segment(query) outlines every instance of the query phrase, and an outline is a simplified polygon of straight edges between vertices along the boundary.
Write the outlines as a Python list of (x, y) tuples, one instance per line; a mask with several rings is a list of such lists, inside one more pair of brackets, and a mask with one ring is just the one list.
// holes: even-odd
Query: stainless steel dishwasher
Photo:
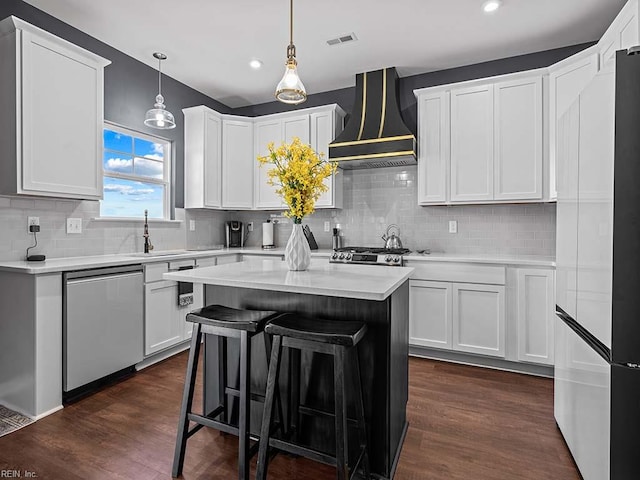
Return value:
[(63, 375), (63, 396), (68, 399), (68, 393), (103, 378), (131, 367), (143, 359), (143, 282), (141, 265), (131, 265), (70, 272), (64, 274)]

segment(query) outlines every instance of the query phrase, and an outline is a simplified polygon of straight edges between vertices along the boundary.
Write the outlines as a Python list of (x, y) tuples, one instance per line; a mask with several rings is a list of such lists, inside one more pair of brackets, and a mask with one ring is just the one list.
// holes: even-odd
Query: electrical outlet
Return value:
[(329, 221), (325, 221), (324, 224), (324, 232), (330, 232), (330, 223)]
[(453, 233), (453, 234), (457, 233), (457, 221), (453, 220), (451, 221), (449, 221), (449, 233)]
[(196, 229), (196, 221), (194, 220), (190, 220), (189, 223), (189, 230), (191, 231), (195, 231)]
[(247, 227), (249, 232), (252, 232), (254, 228), (254, 226), (253, 222), (248, 222)]
[(82, 233), (82, 218), (67, 218), (67, 224), (66, 233), (69, 234), (78, 234)]
[(27, 231), (30, 232), (31, 230), (29, 227), (32, 225), (40, 226), (40, 222), (39, 217), (35, 217), (30, 216), (28, 219)]

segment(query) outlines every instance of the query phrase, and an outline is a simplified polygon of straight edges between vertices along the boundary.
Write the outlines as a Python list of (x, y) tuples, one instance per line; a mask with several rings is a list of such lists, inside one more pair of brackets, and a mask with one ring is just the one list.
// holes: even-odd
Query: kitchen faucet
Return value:
[(151, 244), (149, 232), (148, 227), (148, 210), (145, 209), (144, 214), (145, 218), (144, 225), (144, 231), (143, 235), (144, 239), (144, 253), (150, 253), (150, 251), (154, 248), (152, 244)]

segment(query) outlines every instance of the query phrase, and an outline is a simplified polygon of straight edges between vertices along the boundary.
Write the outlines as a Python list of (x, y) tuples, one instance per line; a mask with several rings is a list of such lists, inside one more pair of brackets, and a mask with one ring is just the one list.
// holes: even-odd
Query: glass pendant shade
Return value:
[(144, 123), (148, 127), (159, 129), (172, 129), (176, 126), (173, 114), (167, 110), (164, 104), (164, 98), (161, 93), (161, 61), (166, 59), (168, 57), (161, 53), (157, 52), (152, 55), (158, 60), (159, 65), (158, 72), (158, 94), (155, 99), (154, 107), (146, 112)]
[(287, 104), (298, 104), (304, 102), (307, 97), (306, 91), (304, 86), (298, 75), (296, 61), (293, 59), (287, 62), (286, 68), (283, 77), (277, 86), (275, 94), (277, 100)]
[(167, 110), (164, 104), (164, 99), (162, 95), (158, 95), (156, 98), (156, 102), (153, 108), (147, 111), (144, 122), (145, 125), (153, 128), (162, 129), (171, 129), (176, 126), (173, 114)]

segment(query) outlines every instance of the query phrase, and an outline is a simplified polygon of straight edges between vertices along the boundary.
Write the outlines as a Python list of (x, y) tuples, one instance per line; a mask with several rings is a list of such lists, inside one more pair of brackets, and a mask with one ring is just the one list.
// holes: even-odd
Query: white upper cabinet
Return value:
[(222, 186), (221, 182), (222, 166), (222, 119), (220, 114), (205, 107), (194, 107), (183, 110), (185, 119), (185, 208), (222, 208)]
[(493, 138), (494, 134), (493, 111), (493, 84), (464, 88), (451, 89), (451, 202), (459, 202), (493, 200), (493, 161), (494, 149)]
[(450, 93), (446, 91), (420, 96), (418, 100), (419, 124), (418, 139), (419, 143), (418, 182), (418, 200), (420, 204), (439, 203), (444, 203), (448, 200), (449, 180), (450, 144)]
[[(298, 137), (303, 143), (308, 144), (318, 153), (323, 153), (326, 160), (328, 156), (328, 145), (343, 128), (343, 121), (345, 114), (336, 104), (320, 107), (264, 116), (257, 118), (255, 124), (255, 145), (256, 157), (266, 155), (268, 143), (273, 142), (277, 147), (283, 141), (288, 143), (292, 141), (294, 137)], [(284, 204), (279, 196), (275, 194), (275, 188), (267, 184), (268, 177), (266, 173), (271, 166), (267, 165), (260, 167), (256, 160), (255, 171), (255, 209), (271, 210), (283, 208)], [(340, 173), (326, 179), (325, 184), (329, 189), (316, 201), (316, 208), (342, 208), (342, 179)]]
[[(281, 197), (276, 194), (276, 187), (268, 184), (268, 170), (273, 167), (269, 163), (261, 166), (256, 161), (255, 170), (255, 204), (257, 208), (272, 209), (277, 209), (282, 208), (284, 204)], [(278, 142), (282, 135), (282, 123), (276, 119), (257, 121), (254, 126), (255, 152), (257, 156), (264, 156), (268, 155), (268, 144), (273, 141), (277, 148)]]
[(418, 163), (418, 198), (421, 205), (443, 204), (494, 203), (513, 201), (540, 201), (544, 199), (545, 175), (548, 171), (544, 153), (545, 129), (543, 114), (543, 70), (423, 89), (415, 91), (418, 103), (419, 158)]
[(495, 136), (494, 169), (494, 200), (524, 200), (543, 199), (543, 115), (542, 76), (535, 77), (498, 83), (494, 87), (494, 132)]
[[(343, 125), (344, 113), (340, 111), (335, 112), (330, 110), (312, 113), (310, 116), (310, 143), (313, 149), (326, 160), (328, 159), (328, 146), (333, 140), (343, 129)], [(322, 194), (316, 203), (316, 208), (343, 208), (343, 174), (341, 169), (338, 169), (337, 173), (325, 179), (324, 184), (327, 186), (328, 190)]]
[(257, 162), (254, 154), (253, 137), (253, 122), (249, 119), (228, 117), (223, 119), (222, 131), (223, 135), (222, 146), (222, 209), (253, 209), (254, 169)]
[[(317, 152), (327, 154), (329, 144), (342, 129), (345, 113), (336, 105), (319, 107), (253, 118), (220, 114), (205, 106), (192, 107), (183, 110), (185, 117), (185, 208), (203, 208), (245, 210), (250, 209), (279, 210), (285, 207), (281, 197), (276, 194), (276, 187), (269, 185), (267, 172), (272, 166), (268, 164), (260, 167), (256, 157), (268, 155), (268, 144), (273, 142), (277, 148), (283, 141), (290, 142), (297, 136), (303, 143), (310, 144)], [(340, 175), (335, 175), (325, 180), (329, 190), (322, 195), (316, 204), (316, 208), (342, 208), (342, 179)]]
[(100, 199), (102, 193), (103, 69), (111, 62), (14, 17), (10, 17), (0, 22), (0, 106), (0, 121), (3, 126), (0, 133), (0, 151), (4, 160), (0, 163), (0, 194), (19, 194), (82, 199)]
[(238, 209), (253, 209), (253, 183), (254, 167), (253, 122), (251, 118), (223, 115), (205, 106), (199, 106), (183, 109), (185, 118), (185, 208)]
[(639, 23), (640, 19), (639, 10), (639, 5), (637, 0), (630, 0), (623, 8), (598, 43), (600, 68), (605, 68), (613, 63), (615, 60), (616, 51), (638, 45), (640, 41), (639, 36)]

